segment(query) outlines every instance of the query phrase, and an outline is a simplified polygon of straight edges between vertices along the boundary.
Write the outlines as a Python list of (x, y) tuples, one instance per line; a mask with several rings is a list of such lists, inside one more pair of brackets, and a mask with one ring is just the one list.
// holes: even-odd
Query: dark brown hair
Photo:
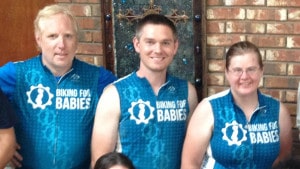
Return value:
[(136, 35), (135, 35), (138, 40), (141, 36), (141, 31), (144, 26), (148, 24), (163, 25), (167, 26), (168, 27), (172, 30), (173, 34), (175, 40), (177, 40), (178, 36), (177, 30), (175, 24), (169, 19), (165, 16), (160, 14), (149, 14), (145, 16), (140, 20), (139, 21), (136, 27)]
[(263, 68), (263, 66), (262, 57), (260, 52), (257, 46), (252, 43), (248, 41), (241, 41), (232, 45), (229, 49), (226, 54), (226, 62), (225, 66), (228, 71), (229, 65), (230, 67), (230, 62), (233, 57), (237, 55), (242, 55), (246, 53), (255, 53), (257, 57), (258, 63), (261, 69)]
[(100, 157), (96, 162), (94, 169), (108, 169), (116, 165), (121, 165), (128, 168), (129, 169), (135, 169), (134, 165), (128, 157), (121, 153), (115, 152), (110, 152)]

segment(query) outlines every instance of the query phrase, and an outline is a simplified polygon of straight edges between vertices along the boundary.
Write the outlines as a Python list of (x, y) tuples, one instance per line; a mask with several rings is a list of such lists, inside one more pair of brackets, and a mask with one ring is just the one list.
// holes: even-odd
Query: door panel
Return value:
[(201, 25), (200, 4), (190, 0), (162, 1), (146, 0), (103, 0), (102, 5), (104, 33), (103, 36), (105, 42), (104, 44), (105, 48), (104, 51), (106, 58), (106, 66), (117, 74), (118, 77), (122, 77), (137, 69), (139, 65), (139, 56), (135, 51), (132, 43), (135, 27), (138, 20), (145, 15), (149, 13), (159, 13), (165, 15), (175, 23), (178, 30), (180, 46), (172, 64), (170, 66), (168, 71), (171, 74), (190, 81), (196, 85), (199, 99), (201, 98), (202, 92), (202, 73), (201, 36)]
[(37, 50), (34, 36), (33, 21), (39, 9), (48, 4), (54, 3), (54, 0), (1, 0), (0, 3), (0, 49), (0, 66), (9, 61), (16, 61), (26, 59), (35, 55), (39, 53)]

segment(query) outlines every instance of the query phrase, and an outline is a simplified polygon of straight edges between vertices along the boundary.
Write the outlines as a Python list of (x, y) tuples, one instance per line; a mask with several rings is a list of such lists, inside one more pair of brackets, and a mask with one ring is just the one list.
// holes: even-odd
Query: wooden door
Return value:
[(23, 60), (29, 58), (38, 54), (37, 50), (34, 36), (33, 21), (39, 9), (40, 9), (46, 5), (54, 3), (54, 0), (0, 0), (0, 62), (0, 67), (4, 64), (9, 61), (14, 61)]

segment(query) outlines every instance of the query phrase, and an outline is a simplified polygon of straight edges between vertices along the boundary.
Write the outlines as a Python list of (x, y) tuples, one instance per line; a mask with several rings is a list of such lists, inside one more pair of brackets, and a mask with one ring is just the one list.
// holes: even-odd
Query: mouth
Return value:
[(152, 60), (156, 61), (160, 61), (164, 60), (164, 57), (151, 57)]
[(242, 86), (248, 87), (252, 85), (252, 83), (250, 82), (244, 82), (239, 84)]
[(68, 55), (67, 53), (55, 53), (55, 55), (64, 57)]

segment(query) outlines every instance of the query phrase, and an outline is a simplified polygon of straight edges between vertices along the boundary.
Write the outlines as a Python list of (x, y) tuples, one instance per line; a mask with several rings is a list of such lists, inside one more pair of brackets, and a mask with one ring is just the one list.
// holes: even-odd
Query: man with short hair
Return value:
[(17, 115), (19, 119), (15, 127), (17, 141), (21, 148), (16, 152), (12, 161), (13, 165), (25, 169), (88, 169), (90, 165), (90, 148), (91, 136), (95, 112), (98, 100), (105, 86), (117, 79), (112, 73), (104, 68), (81, 61), (75, 57), (78, 44), (78, 26), (75, 18), (69, 9), (65, 6), (55, 4), (47, 6), (40, 10), (34, 22), (36, 43), (41, 53), (37, 56), (31, 58), (20, 62), (9, 62), (0, 68), (0, 85), (2, 89), (12, 101)]
[(186, 80), (175, 77), (167, 72), (168, 68), (176, 54), (179, 45), (176, 28), (173, 22), (163, 15), (155, 14), (149, 14), (140, 20), (136, 28), (136, 34), (133, 40), (135, 51), (139, 53), (140, 61), (139, 69), (112, 84), (107, 87), (100, 98), (96, 113), (92, 138), (92, 167), (99, 157), (106, 153), (114, 151), (121, 152), (130, 158), (137, 169), (179, 169), (180, 167), (182, 146), (186, 130), (186, 124), (190, 115), (194, 110), (198, 102), (195, 88), (191, 83)]

